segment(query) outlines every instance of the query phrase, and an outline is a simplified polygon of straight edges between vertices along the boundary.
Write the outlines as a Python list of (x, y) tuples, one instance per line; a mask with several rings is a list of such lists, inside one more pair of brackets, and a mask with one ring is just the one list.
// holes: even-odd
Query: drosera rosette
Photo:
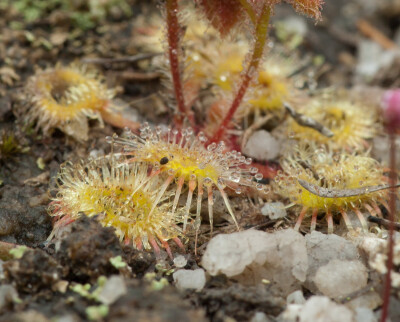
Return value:
[(270, 52), (261, 65), (257, 75), (254, 80), (250, 85), (248, 91), (245, 96), (244, 101), (237, 111), (237, 118), (255, 122), (262, 116), (269, 115), (281, 118), (285, 115), (284, 102), (296, 107), (306, 101), (306, 95), (304, 90), (301, 90), (307, 82), (313, 85), (315, 82), (310, 75), (313, 75), (313, 71), (298, 73), (298, 70), (305, 67), (296, 56), (296, 53), (292, 52), (289, 56), (281, 49), (277, 45), (273, 45)]
[[(185, 64), (185, 74), (189, 76), (185, 78), (183, 85), (185, 90), (185, 98), (188, 103), (195, 106), (200, 106), (197, 110), (198, 118), (203, 119), (202, 130), (207, 137), (211, 137), (219, 126), (230, 105), (231, 93), (233, 89), (242, 69), (242, 62), (248, 49), (248, 44), (245, 39), (239, 38), (232, 42), (216, 39), (205, 42), (206, 36), (197, 41), (193, 41), (187, 52)], [(220, 138), (228, 142), (228, 134)]]
[(244, 39), (236, 39), (234, 42), (225, 40), (220, 41), (209, 44), (209, 46), (197, 49), (199, 53), (198, 60), (200, 61), (199, 66), (202, 67), (202, 72), (205, 78), (206, 83), (212, 86), (214, 91), (221, 90), (225, 92), (231, 92), (234, 88), (235, 84), (239, 77), (243, 69), (243, 61), (249, 48), (249, 43)]
[[(240, 138), (238, 144), (243, 147), (252, 133), (267, 124), (271, 127), (282, 123), (286, 115), (285, 103), (296, 109), (308, 101), (306, 90), (301, 90), (308, 81), (312, 84), (312, 70), (305, 78), (303, 73), (295, 73), (302, 66), (296, 57), (290, 57), (277, 45), (271, 45), (270, 52), (259, 68), (245, 95), (243, 102), (233, 116), (227, 129), (221, 139), (227, 142), (232, 140), (232, 135)], [(203, 130), (209, 138), (213, 138), (213, 134), (217, 132), (231, 104), (237, 83), (243, 71), (242, 62), (248, 49), (248, 44), (244, 39), (233, 43), (225, 44), (221, 43), (219, 48), (211, 50), (200, 56), (206, 77), (204, 82), (210, 90), (208, 96), (202, 95), (204, 97), (208, 97), (211, 102), (206, 113), (206, 121)]]
[[(245, 131), (251, 127), (253, 131), (261, 127), (269, 121), (274, 120), (273, 124), (280, 124), (286, 114), (284, 103), (288, 103), (295, 108), (307, 101), (306, 93), (301, 89), (309, 78), (305, 78), (302, 73), (296, 73), (300, 65), (296, 57), (288, 57), (281, 48), (271, 43), (270, 53), (265, 59), (251, 82), (241, 105), (233, 116), (229, 126), (226, 132), (241, 134), (236, 130), (239, 128)], [(244, 39), (238, 39), (234, 42), (223, 41), (209, 49), (206, 47), (199, 50), (199, 60), (202, 72), (194, 72), (194, 77), (202, 80), (204, 88), (209, 88), (208, 96), (202, 95), (209, 98), (212, 103), (207, 109), (205, 126), (203, 130), (209, 138), (217, 131), (231, 104), (236, 87), (243, 71), (243, 63), (250, 44)], [(220, 138), (227, 141), (228, 133)]]
[[(195, 226), (197, 232), (199, 228), (201, 220), (200, 216), (202, 199), (205, 192), (208, 197), (208, 210), (211, 230), (213, 226), (213, 191), (215, 187), (220, 193), (228, 211), (237, 227), (239, 227), (229, 201), (226, 190), (231, 189), (238, 194), (242, 193), (246, 187), (254, 188), (258, 190), (264, 190), (264, 185), (255, 182), (262, 179), (262, 175), (257, 173), (257, 168), (250, 167), (252, 160), (235, 151), (226, 151), (224, 142), (206, 144), (207, 138), (201, 132), (196, 136), (190, 128), (181, 130), (157, 127), (153, 129), (145, 122), (140, 130), (140, 136), (127, 130), (121, 138), (116, 137), (108, 138), (109, 142), (123, 148), (123, 154), (132, 156), (129, 162), (137, 162), (149, 164), (152, 168), (151, 176), (157, 176), (162, 177), (164, 181), (159, 191), (155, 204), (161, 199), (166, 192), (173, 190), (174, 198), (172, 212), (176, 209), (183, 188), (187, 187), (188, 191), (182, 230), (185, 232), (194, 193), (197, 192), (197, 200)], [(177, 183), (175, 187), (168, 189), (173, 182)]]
[[(384, 168), (374, 159), (365, 154), (361, 155), (350, 154), (346, 152), (333, 152), (326, 147), (313, 144), (303, 144), (296, 147), (285, 155), (281, 163), (282, 171), (278, 171), (275, 181), (277, 193), (291, 201), (290, 206), (295, 206), (300, 212), (294, 229), (298, 230), (304, 219), (311, 217), (311, 231), (315, 230), (319, 215), (324, 215), (328, 224), (328, 233), (333, 233), (333, 220), (341, 216), (349, 230), (354, 230), (348, 216), (348, 212), (353, 211), (357, 216), (365, 232), (368, 230), (368, 225), (363, 213), (367, 212), (374, 216), (382, 216), (380, 205), (387, 209), (388, 193), (386, 189), (369, 191), (371, 187), (381, 186), (387, 184), (387, 179)], [(321, 196), (306, 189), (305, 185), (313, 187), (317, 190), (332, 191), (341, 191), (359, 189), (359, 194), (352, 194), (333, 197)]]
[(26, 85), (27, 102), (24, 106), (23, 116), (24, 120), (27, 125), (35, 124), (36, 131), (41, 131), (43, 135), (49, 135), (53, 130), (57, 128), (68, 135), (78, 140), (87, 140), (89, 128), (88, 119), (98, 119), (102, 124), (101, 110), (107, 106), (114, 95), (114, 91), (106, 87), (101, 77), (95, 70), (87, 68), (84, 65), (72, 64), (66, 67), (57, 64), (54, 68), (50, 68), (36, 72), (28, 81)]
[(57, 195), (53, 200), (49, 208), (49, 214), (57, 219), (49, 240), (58, 233), (59, 229), (83, 215), (91, 217), (99, 214), (99, 220), (102, 225), (108, 227), (114, 227), (117, 235), (125, 244), (131, 244), (139, 250), (152, 248), (156, 254), (160, 255), (160, 246), (166, 250), (170, 257), (173, 257), (167, 241), (174, 240), (179, 247), (184, 248), (180, 240), (181, 230), (177, 225), (180, 221), (180, 209), (173, 214), (170, 208), (169, 193), (163, 194), (163, 198), (159, 199), (160, 178), (148, 176), (148, 165), (141, 163), (129, 164), (111, 155), (103, 158), (75, 164), (67, 163), (62, 167), (57, 179), (59, 183)]
[(287, 130), (289, 136), (300, 141), (312, 141), (318, 144), (327, 144), (331, 149), (338, 150), (345, 149), (350, 150), (366, 150), (369, 146), (368, 140), (372, 139), (378, 131), (379, 127), (377, 112), (375, 107), (364, 102), (359, 99), (351, 99), (346, 91), (338, 91), (334, 92), (324, 92), (314, 97), (311, 101), (298, 111), (304, 115), (310, 117), (328, 129), (333, 133), (333, 137), (328, 137), (308, 127), (304, 127), (300, 125), (293, 119), (289, 119)]
[[(238, 38), (231, 42), (224, 40), (217, 39), (204, 35), (203, 37), (189, 41), (186, 54), (184, 74), (186, 75), (183, 82), (187, 104), (192, 105), (199, 96), (203, 101), (210, 98), (215, 101), (222, 99), (231, 91), (242, 69), (242, 61), (248, 48), (247, 40)], [(223, 59), (224, 55), (226, 59)]]
[[(305, 79), (299, 74), (295, 74), (300, 65), (293, 52), (290, 58), (285, 54), (283, 50), (271, 42), (269, 45), (270, 52), (261, 65), (249, 87), (243, 103), (240, 107), (235, 115), (235, 119), (241, 119), (251, 114), (256, 118), (269, 113), (282, 116), (285, 111), (283, 104), (285, 102), (294, 105), (301, 97), (301, 92), (297, 89), (304, 85)], [(249, 49), (249, 44), (245, 39), (239, 39), (235, 42), (221, 42), (212, 49), (206, 50), (199, 56), (203, 62), (201, 65), (207, 78), (207, 83), (211, 85), (215, 94), (218, 96), (226, 97), (232, 94), (243, 70), (243, 63), (246, 54)]]
[(55, 128), (79, 141), (86, 141), (88, 137), (90, 119), (97, 119), (102, 126), (103, 120), (115, 126), (136, 128), (136, 123), (122, 117), (123, 109), (113, 99), (116, 90), (107, 88), (103, 78), (98, 71), (85, 65), (73, 63), (68, 66), (57, 65), (53, 68), (38, 71), (28, 80), (25, 88), (26, 100), (22, 107), (21, 117), (27, 126), (34, 125), (36, 130), (46, 136), (50, 135)]

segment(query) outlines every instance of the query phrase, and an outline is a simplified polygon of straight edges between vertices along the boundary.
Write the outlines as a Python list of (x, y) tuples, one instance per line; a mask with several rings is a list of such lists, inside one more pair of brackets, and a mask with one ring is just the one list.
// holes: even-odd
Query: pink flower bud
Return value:
[(400, 129), (400, 89), (396, 89), (392, 90), (389, 90), (384, 93), (381, 104), (383, 112), (384, 121), (389, 130), (393, 130)]

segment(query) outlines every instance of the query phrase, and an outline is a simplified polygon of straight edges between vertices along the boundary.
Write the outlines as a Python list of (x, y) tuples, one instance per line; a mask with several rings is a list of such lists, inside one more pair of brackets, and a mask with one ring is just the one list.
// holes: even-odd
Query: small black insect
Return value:
[(160, 163), (162, 165), (164, 165), (168, 163), (169, 161), (170, 160), (166, 157), (162, 157), (164, 158), (161, 158)]

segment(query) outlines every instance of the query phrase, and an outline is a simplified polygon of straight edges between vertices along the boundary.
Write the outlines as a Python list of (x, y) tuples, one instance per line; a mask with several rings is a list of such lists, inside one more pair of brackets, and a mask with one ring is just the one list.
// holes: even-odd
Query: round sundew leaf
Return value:
[(196, 0), (196, 2), (212, 25), (215, 28), (219, 31), (222, 36), (226, 36), (232, 29), (236, 25), (245, 18), (245, 11), (239, 0)]
[(289, 3), (293, 6), (296, 11), (309, 16), (317, 20), (321, 20), (321, 9), (323, 2), (322, 0), (284, 0)]

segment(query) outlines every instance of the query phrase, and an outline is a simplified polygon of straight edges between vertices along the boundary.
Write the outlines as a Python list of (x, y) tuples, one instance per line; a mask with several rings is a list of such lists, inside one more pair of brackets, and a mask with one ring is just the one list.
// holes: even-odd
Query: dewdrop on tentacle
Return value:
[(117, 145), (122, 147), (126, 155), (132, 155), (130, 162), (144, 162), (153, 166), (151, 176), (162, 175), (166, 177), (158, 195), (157, 200), (161, 198), (175, 179), (176, 183), (175, 195), (172, 213), (175, 210), (184, 185), (188, 187), (188, 193), (183, 228), (185, 232), (194, 191), (197, 191), (196, 230), (200, 227), (200, 216), (202, 197), (205, 192), (208, 197), (208, 209), (211, 229), (213, 225), (213, 191), (216, 187), (220, 192), (230, 215), (238, 227), (236, 219), (225, 191), (226, 187), (233, 189), (236, 193), (241, 194), (243, 186), (249, 186), (262, 190), (263, 186), (254, 182), (254, 174), (259, 181), (263, 176), (257, 173), (257, 169), (249, 167), (252, 161), (235, 151), (225, 152), (225, 146), (223, 142), (210, 144), (205, 148), (206, 136), (200, 132), (196, 137), (191, 129), (185, 129), (181, 131), (174, 129), (163, 130), (159, 127), (152, 129), (146, 123), (142, 126), (140, 136), (135, 135), (129, 131), (125, 133), (125, 138), (116, 138), (111, 140)]
[(21, 112), (23, 119), (27, 125), (34, 124), (36, 131), (41, 131), (43, 135), (49, 135), (53, 130), (57, 128), (68, 135), (78, 140), (87, 140), (88, 136), (88, 119), (97, 119), (102, 123), (102, 113), (109, 104), (114, 95), (114, 91), (107, 88), (98, 73), (92, 69), (74, 64), (67, 67), (58, 66), (38, 72), (29, 79), (25, 88), (27, 99)]
[[(314, 145), (302, 145), (286, 155), (281, 164), (283, 171), (280, 171), (275, 179), (278, 193), (287, 198), (301, 211), (295, 227), (298, 231), (304, 218), (311, 216), (311, 230), (315, 230), (318, 214), (324, 214), (328, 223), (328, 232), (333, 233), (333, 218), (341, 215), (349, 230), (353, 229), (347, 213), (349, 211), (354, 211), (361, 223), (364, 230), (368, 230), (368, 225), (362, 213), (366, 211), (375, 216), (381, 216), (380, 204), (387, 208), (388, 192), (384, 190), (369, 192), (368, 187), (378, 186), (386, 183), (387, 179), (384, 174), (384, 169), (376, 160), (365, 155), (354, 155), (343, 152), (335, 153)], [(323, 197), (313, 193), (306, 189), (300, 184), (299, 180), (323, 190), (341, 190), (365, 188), (362, 194), (333, 198)]]
[(132, 243), (139, 250), (153, 248), (157, 256), (160, 252), (160, 246), (166, 249), (171, 258), (172, 256), (168, 241), (172, 239), (182, 248), (182, 244), (179, 239), (181, 232), (178, 226), (180, 210), (173, 215), (170, 210), (170, 203), (165, 199), (170, 196), (166, 193), (163, 199), (158, 198), (160, 183), (160, 178), (148, 176), (148, 166), (144, 164), (128, 164), (122, 160), (116, 160), (111, 156), (86, 163), (64, 165), (58, 176), (59, 185), (57, 196), (53, 201), (49, 209), (50, 215), (58, 217), (49, 240), (56, 234), (61, 227), (77, 219), (82, 213), (89, 216), (99, 215), (101, 225), (114, 227), (119, 238), (127, 244)]

